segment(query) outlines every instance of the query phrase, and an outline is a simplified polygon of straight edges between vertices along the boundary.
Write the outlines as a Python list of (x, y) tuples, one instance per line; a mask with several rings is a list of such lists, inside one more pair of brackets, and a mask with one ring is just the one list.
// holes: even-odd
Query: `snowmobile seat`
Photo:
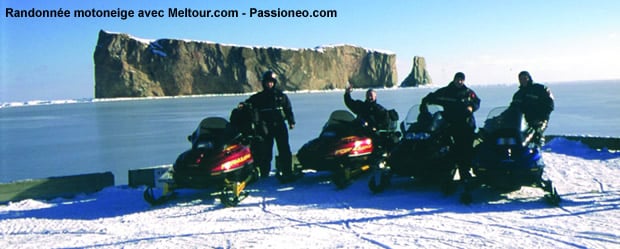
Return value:
[(229, 122), (225, 119), (221, 117), (209, 117), (204, 119), (200, 122), (199, 127), (201, 131), (206, 131), (218, 129), (225, 129), (227, 126)]
[(201, 141), (206, 141), (210, 142), (212, 147), (214, 146), (218, 147), (223, 145), (229, 142), (239, 136), (239, 134), (236, 130), (226, 119), (219, 117), (209, 117), (202, 120), (199, 125), (195, 132), (190, 136), (193, 147), (194, 148), (202, 146)]

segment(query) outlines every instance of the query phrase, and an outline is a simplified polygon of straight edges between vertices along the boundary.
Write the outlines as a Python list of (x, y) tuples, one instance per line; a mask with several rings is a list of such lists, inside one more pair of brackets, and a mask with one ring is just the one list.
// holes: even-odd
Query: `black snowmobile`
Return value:
[(429, 105), (420, 112), (420, 105), (415, 105), (409, 110), (405, 119), (401, 124), (401, 130), (404, 135), (403, 137), (390, 152), (388, 156), (383, 162), (376, 165), (370, 178), (368, 185), (371, 191), (376, 192), (382, 192), (390, 183), (391, 177), (395, 174), (401, 176), (413, 177), (415, 181), (430, 183), (440, 183), (444, 192), (449, 192), (454, 187), (453, 178), (455, 171), (454, 163), (450, 156), (450, 152), (453, 145), (453, 141), (450, 135), (446, 131), (448, 124), (442, 117), (443, 107), (438, 105)]
[[(344, 188), (350, 185), (351, 181), (370, 169), (371, 165), (381, 153), (379, 152), (383, 149), (384, 140), (394, 140), (396, 136), (394, 132), (389, 130), (371, 131), (369, 127), (365, 126), (365, 122), (357, 118), (350, 112), (346, 110), (337, 110), (332, 112), (328, 120), (325, 124), (318, 138), (312, 140), (303, 145), (297, 153), (297, 158), (300, 164), (295, 166), (297, 171), (309, 169), (317, 171), (333, 171), (332, 178), (338, 188)], [(391, 125), (395, 128), (396, 125)]]
[(473, 171), (475, 178), (465, 186), (465, 190), (461, 196), (461, 203), (472, 203), (472, 190), (478, 186), (489, 187), (504, 193), (515, 191), (525, 186), (539, 187), (545, 191), (545, 198), (551, 205), (557, 205), (561, 200), (551, 181), (543, 176), (545, 165), (540, 147), (533, 140), (535, 134), (534, 129), (528, 126), (523, 114), (515, 109), (504, 107), (499, 107), (491, 110), (488, 115), (483, 128), (478, 131), (480, 143), (475, 146), (475, 153), (473, 163)]
[[(197, 128), (188, 138), (192, 145), (190, 149), (180, 154), (171, 168), (158, 179), (163, 185), (162, 191), (156, 191), (150, 186), (144, 192), (144, 199), (152, 205), (162, 204), (176, 196), (174, 190), (187, 188), (192, 189), (212, 189), (218, 192), (221, 203), (227, 206), (235, 206), (248, 195), (244, 190), (247, 184), (257, 179), (259, 173), (254, 164), (247, 138), (234, 127), (226, 119), (219, 117), (209, 117), (202, 120)], [(157, 192), (161, 192), (160, 196), (155, 196)]]

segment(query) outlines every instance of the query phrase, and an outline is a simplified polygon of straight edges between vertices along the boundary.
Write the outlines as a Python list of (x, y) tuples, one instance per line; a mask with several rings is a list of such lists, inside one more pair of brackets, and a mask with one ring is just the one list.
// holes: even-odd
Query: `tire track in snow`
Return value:
[[(468, 223), (473, 224), (476, 226), (487, 226), (494, 227), (500, 229), (509, 231), (513, 231), (545, 240), (550, 242), (549, 245), (553, 245), (553, 247), (557, 247), (558, 243), (563, 244), (569, 247), (574, 248), (588, 248), (588, 246), (579, 244), (575, 242), (571, 241), (571, 239), (565, 231), (558, 231), (554, 232), (547, 227), (544, 228), (540, 226), (532, 227), (534, 226), (518, 226), (504, 225), (499, 222), (485, 223), (478, 221), (467, 220), (461, 219), (453, 219), (464, 223)], [(521, 237), (525, 238), (527, 236), (514, 236), (517, 237)], [(559, 239), (563, 237), (566, 237), (566, 239)]]
[[(367, 218), (357, 219), (346, 219), (341, 221), (319, 222), (312, 222), (294, 218), (288, 217), (282, 214), (269, 210), (267, 203), (265, 198), (262, 198), (260, 205), (262, 212), (279, 218), (284, 219), (297, 224), (296, 226), (319, 227), (328, 230), (338, 232), (336, 233), (350, 234), (357, 238), (379, 247), (382, 248), (391, 248), (391, 247), (359, 232), (356, 231), (352, 225), (352, 223), (356, 223), (365, 222)], [(347, 209), (351, 209), (352, 207), (345, 203), (341, 203), (339, 204), (334, 204), (334, 206), (342, 206), (339, 208)], [(340, 230), (329, 225), (340, 224), (345, 230)], [(387, 218), (390, 216), (384, 216), (380, 217), (376, 217), (371, 219), (382, 218)]]

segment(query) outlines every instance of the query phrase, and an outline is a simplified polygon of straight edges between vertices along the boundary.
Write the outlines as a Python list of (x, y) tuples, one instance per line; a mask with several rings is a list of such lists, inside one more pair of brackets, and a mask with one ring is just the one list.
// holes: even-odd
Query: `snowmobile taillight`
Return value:
[(347, 155), (352, 157), (357, 156), (364, 155), (372, 153), (373, 147), (371, 139), (362, 137), (354, 136), (350, 136), (341, 139), (339, 144), (335, 150), (333, 155), (338, 156)]
[(363, 140), (358, 140), (354, 142), (354, 145), (351, 152), (348, 156), (355, 156), (364, 155), (372, 153), (373, 147), (372, 140), (368, 138)]

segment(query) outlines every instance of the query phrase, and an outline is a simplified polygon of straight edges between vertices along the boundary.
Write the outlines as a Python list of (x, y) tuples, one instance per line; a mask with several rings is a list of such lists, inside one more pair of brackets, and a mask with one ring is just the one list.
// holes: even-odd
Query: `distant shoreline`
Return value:
[[(0, 109), (6, 108), (50, 105), (63, 104), (74, 104), (100, 102), (125, 101), (144, 100), (166, 99), (185, 98), (221, 97), (224, 96), (248, 96), (255, 93), (253, 91), (248, 93), (231, 93), (190, 95), (168, 96), (144, 97), (131, 97), (109, 98), (89, 98), (69, 99), (47, 100), (39, 100), (17, 101), (0, 103)], [(616, 83), (620, 83), (620, 79), (610, 79), (608, 80), (582, 80), (572, 81), (550, 82), (543, 82), (543, 83), (552, 85), (563, 84), (581, 84), (585, 83), (592, 84), (598, 84), (603, 83), (607, 84)], [(323, 93), (344, 91), (344, 89), (331, 89), (329, 90), (308, 90), (286, 91), (285, 92), (290, 94), (303, 93)], [(446, 85), (444, 84), (433, 84), (414, 87), (404, 87), (382, 88), (376, 90), (394, 90), (418, 88), (436, 88)], [(495, 84), (471, 85), (473, 87), (493, 87), (512, 86), (518, 84), (515, 82), (513, 83), (499, 83)]]

